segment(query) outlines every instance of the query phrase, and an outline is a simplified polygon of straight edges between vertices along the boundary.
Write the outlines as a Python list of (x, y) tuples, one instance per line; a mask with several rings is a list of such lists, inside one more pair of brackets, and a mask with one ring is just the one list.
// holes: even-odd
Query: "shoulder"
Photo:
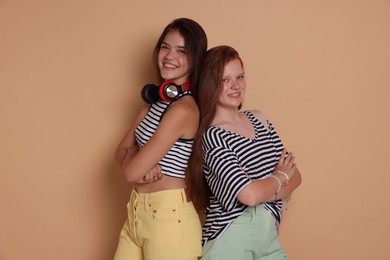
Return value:
[(221, 131), (220, 130), (219, 128), (212, 125), (208, 126), (210, 127), (207, 127), (203, 134), (203, 139), (206, 140), (212, 140), (217, 138), (220, 139), (221, 137), (221, 135), (217, 133)]
[(251, 110), (247, 110), (245, 111), (249, 112), (259, 119), (266, 119), (265, 115), (259, 110), (257, 109), (253, 109)]
[(188, 95), (189, 96), (185, 96), (173, 102), (170, 106), (168, 110), (171, 110), (175, 112), (176, 113), (182, 113), (186, 114), (187, 113), (191, 114), (196, 113), (194, 114), (199, 114), (199, 110), (197, 105), (193, 97)]
[(207, 149), (211, 149), (219, 147), (228, 147), (226, 138), (228, 137), (227, 132), (220, 128), (212, 125), (207, 128), (203, 134), (202, 139), (203, 146)]
[(178, 100), (171, 103), (165, 113), (164, 117), (172, 117), (176, 119), (176, 120), (180, 119), (185, 120), (198, 120), (199, 118), (199, 110), (197, 105), (194, 99), (190, 96), (183, 97)]
[(246, 110), (252, 114), (265, 126), (269, 125), (268, 119), (267, 118), (260, 110), (255, 109), (251, 110)]
[(176, 125), (185, 128), (191, 128), (198, 127), (199, 119), (199, 111), (196, 103), (194, 99), (190, 96), (185, 96), (174, 102), (170, 104), (163, 117), (161, 122), (167, 122), (170, 126)]

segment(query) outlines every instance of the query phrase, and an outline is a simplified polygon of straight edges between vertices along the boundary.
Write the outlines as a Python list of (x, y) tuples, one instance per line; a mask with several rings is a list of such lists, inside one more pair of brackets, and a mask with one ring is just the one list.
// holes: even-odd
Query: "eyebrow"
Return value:
[[(174, 47), (186, 50), (186, 47), (185, 46), (177, 45), (178, 46), (174, 46)], [(163, 41), (164, 42), (160, 43), (171, 47), (171, 45)]]
[[(245, 72), (240, 72), (242, 73), (238, 73), (237, 75), (245, 75)], [(231, 75), (225, 75), (224, 73), (223, 77), (229, 77)]]

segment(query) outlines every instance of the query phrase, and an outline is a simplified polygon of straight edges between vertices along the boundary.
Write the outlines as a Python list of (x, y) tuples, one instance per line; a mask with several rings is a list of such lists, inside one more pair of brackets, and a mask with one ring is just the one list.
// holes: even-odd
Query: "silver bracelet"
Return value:
[(285, 176), (286, 180), (285, 184), (284, 182), (283, 185), (284, 185), (288, 183), (289, 182), (289, 178), (288, 175), (284, 172), (280, 170), (278, 170), (278, 173), (283, 174)]
[(273, 175), (269, 175), (268, 177), (271, 177), (277, 180), (278, 182), (278, 186), (279, 184), (277, 191), (274, 193), (276, 194), (280, 191), (282, 184), (279, 178)]

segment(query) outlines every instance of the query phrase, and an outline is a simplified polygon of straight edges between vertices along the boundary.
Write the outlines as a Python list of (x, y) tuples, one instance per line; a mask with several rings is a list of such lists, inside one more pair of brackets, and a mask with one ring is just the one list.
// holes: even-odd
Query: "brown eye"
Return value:
[(165, 44), (161, 44), (160, 49), (169, 49), (169, 47)]
[(177, 50), (179, 51), (178, 52), (182, 54), (187, 54), (187, 50), (185, 48), (181, 48)]

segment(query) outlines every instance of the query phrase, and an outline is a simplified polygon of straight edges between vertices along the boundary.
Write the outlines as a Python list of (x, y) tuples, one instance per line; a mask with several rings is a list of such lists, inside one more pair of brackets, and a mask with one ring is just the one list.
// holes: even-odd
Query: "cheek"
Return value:
[(182, 66), (186, 66), (188, 68), (190, 67), (190, 63), (188, 57), (184, 56), (182, 57), (180, 57), (180, 62)]
[(157, 62), (159, 65), (163, 62), (161, 62), (163, 57), (163, 55), (161, 51), (160, 51), (157, 56)]
[(161, 48), (158, 52), (157, 57), (158, 62), (161, 63), (163, 59), (167, 56), (168, 52), (168, 50), (164, 49)]

